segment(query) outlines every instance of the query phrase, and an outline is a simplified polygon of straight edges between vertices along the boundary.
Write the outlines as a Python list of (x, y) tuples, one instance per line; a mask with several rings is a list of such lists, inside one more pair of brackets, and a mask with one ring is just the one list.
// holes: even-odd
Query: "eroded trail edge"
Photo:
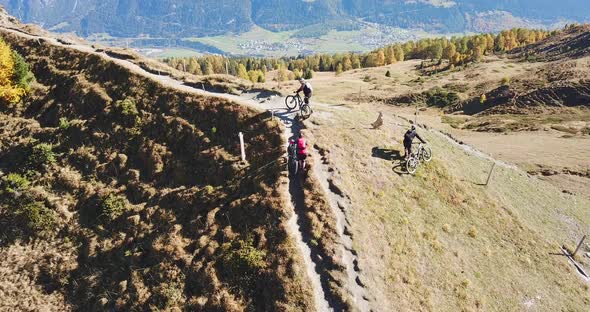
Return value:
[(315, 145), (314, 149), (321, 157), (321, 162), (314, 162), (314, 171), (318, 177), (322, 187), (328, 198), (328, 201), (336, 218), (336, 227), (340, 245), (341, 259), (346, 271), (347, 278), (345, 288), (353, 300), (353, 305), (361, 311), (371, 311), (369, 302), (369, 298), (364, 283), (361, 278), (358, 254), (353, 245), (353, 235), (350, 229), (351, 224), (349, 218), (349, 212), (352, 206), (352, 202), (350, 198), (335, 182), (333, 176), (334, 170), (331, 169), (327, 151)]

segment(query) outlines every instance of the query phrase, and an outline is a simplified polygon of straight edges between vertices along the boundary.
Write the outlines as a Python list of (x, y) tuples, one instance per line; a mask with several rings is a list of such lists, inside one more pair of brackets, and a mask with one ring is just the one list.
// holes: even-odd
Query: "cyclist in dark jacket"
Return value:
[(404, 159), (408, 159), (411, 153), (411, 149), (414, 138), (418, 138), (422, 143), (427, 143), (417, 134), (415, 125), (412, 125), (410, 129), (404, 134), (404, 138), (403, 145), (404, 143), (405, 154)]
[(298, 93), (303, 91), (304, 95), (304, 102), (309, 105), (310, 105), (310, 103), (309, 99), (311, 98), (313, 91), (311, 84), (304, 79), (303, 78), (299, 80), (299, 81), (301, 85), (300, 88), (294, 93)]

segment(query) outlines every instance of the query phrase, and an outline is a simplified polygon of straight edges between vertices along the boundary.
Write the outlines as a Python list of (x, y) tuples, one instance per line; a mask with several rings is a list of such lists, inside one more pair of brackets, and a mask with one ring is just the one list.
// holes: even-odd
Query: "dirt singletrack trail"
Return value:
[[(368, 295), (361, 277), (358, 256), (353, 247), (353, 239), (350, 229), (350, 223), (348, 213), (352, 205), (349, 197), (332, 184), (332, 174), (323, 159), (326, 151), (321, 150), (314, 146), (313, 142), (309, 142), (310, 157), (314, 157), (313, 168), (312, 172), (318, 179), (331, 209), (332, 214), (336, 221), (336, 228), (340, 253), (340, 262), (345, 268), (346, 279), (343, 288), (351, 299), (354, 308), (360, 311), (371, 311)], [(307, 269), (311, 269), (322, 265), (322, 260), (311, 241), (311, 233), (300, 220), (308, 208), (305, 204), (302, 177), (290, 175), (290, 191), (298, 223), (297, 232), (302, 233), (305, 251), (305, 258), (311, 252), (310, 261), (315, 260)], [(295, 110), (287, 110), (282, 97), (276, 96), (264, 97), (257, 94), (247, 94), (245, 100), (254, 101), (253, 104), (273, 112), (273, 115), (285, 124), (286, 130), (284, 134), (287, 139), (298, 137), (301, 130), (301, 124), (297, 117), (299, 113)], [(329, 287), (327, 273), (315, 269), (315, 274), (320, 278), (321, 286), (323, 292), (331, 310), (342, 311), (348, 309), (329, 296)], [(316, 108), (314, 112), (310, 118), (314, 118), (314, 114), (331, 114), (327, 111), (333, 106), (327, 104), (314, 102), (311, 106)]]

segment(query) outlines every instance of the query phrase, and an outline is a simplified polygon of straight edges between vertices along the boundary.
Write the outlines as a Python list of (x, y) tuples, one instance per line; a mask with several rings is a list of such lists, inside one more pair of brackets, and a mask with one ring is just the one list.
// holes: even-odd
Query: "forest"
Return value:
[(227, 74), (255, 82), (265, 82), (267, 72), (271, 70), (278, 70), (277, 81), (283, 81), (302, 78), (311, 79), (314, 72), (333, 72), (337, 74), (354, 69), (383, 66), (410, 59), (437, 60), (441, 62), (446, 59), (449, 68), (479, 61), (486, 55), (497, 53), (501, 54), (507, 51), (542, 40), (557, 33), (558, 31), (537, 30), (518, 28), (503, 31), (497, 34), (483, 34), (446, 38), (430, 38), (388, 45), (367, 53), (318, 54), (285, 58), (270, 58), (230, 57), (219, 55), (206, 55), (201, 57), (179, 58), (168, 58), (163, 61), (173, 67), (196, 75)]

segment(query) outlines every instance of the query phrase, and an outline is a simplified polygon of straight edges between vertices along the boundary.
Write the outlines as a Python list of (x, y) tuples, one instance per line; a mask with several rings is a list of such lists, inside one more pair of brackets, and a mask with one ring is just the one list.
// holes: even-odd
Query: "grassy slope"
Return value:
[[(21, 260), (30, 245), (19, 256), (10, 245), (31, 243), (11, 236), (11, 223), (7, 211), (13, 208), (2, 199), (0, 211), (2, 253), (10, 256), (2, 262), (13, 268), (2, 276), (3, 282), (20, 281), (13, 288), (48, 288), (64, 296), (70, 305), (100, 309), (165, 309), (236, 310), (256, 308), (270, 310), (312, 310), (311, 296), (297, 255), (283, 225), (288, 216), (283, 179), (276, 168), (253, 172), (236, 164), (239, 152), (235, 142), (225, 139), (242, 130), (249, 134), (250, 166), (257, 168), (281, 157), (283, 141), (277, 124), (261, 119), (258, 112), (227, 100), (179, 91), (163, 86), (100, 56), (23, 38), (3, 31), (2, 36), (30, 62), (40, 84), (22, 112), (7, 111), (0, 115), (2, 134), (0, 153), (3, 173), (26, 172), (24, 161), (33, 139), (52, 144), (57, 157), (56, 163), (46, 166), (31, 177), (33, 194), (58, 216), (59, 232), (49, 239), (51, 248), (31, 252), (36, 266), (23, 268), (28, 262)], [(250, 239), (255, 249), (262, 252), (261, 269), (245, 274), (239, 261), (229, 257), (239, 241)], [(100, 213), (101, 201), (109, 193), (125, 198), (126, 208), (122, 215), (109, 222), (102, 221)], [(2, 294), (2, 308), (23, 309), (39, 309), (44, 300), (37, 297), (30, 301), (13, 293)], [(140, 121), (131, 132), (130, 121), (119, 114), (114, 101), (131, 98), (137, 105)], [(58, 129), (58, 120), (63, 117), (71, 122), (71, 128)], [(57, 295), (56, 305), (64, 305)]]
[[(525, 301), (531, 300), (542, 310), (551, 311), (563, 308), (582, 311), (590, 302), (587, 285), (583, 285), (564, 258), (548, 255), (558, 251), (558, 243), (570, 243), (577, 239), (589, 225), (588, 201), (562, 194), (558, 189), (516, 170), (498, 167), (490, 188), (484, 188), (473, 183), (483, 183), (491, 162), (470, 155), (437, 135), (424, 132), (428, 141), (432, 143), (436, 158), (432, 163), (422, 168), (416, 177), (399, 175), (392, 170), (392, 162), (370, 156), (374, 147), (388, 147), (399, 151), (402, 146), (392, 143), (391, 128), (375, 131), (362, 128), (375, 118), (373, 109), (362, 105), (351, 110), (336, 110), (329, 119), (318, 122), (323, 128), (315, 127), (313, 131), (319, 145), (330, 151), (331, 162), (338, 173), (337, 181), (353, 201), (352, 216), (355, 247), (359, 251), (361, 268), (377, 306), (387, 306), (389, 310), (507, 310), (521, 310)], [(386, 124), (403, 124), (402, 120), (386, 118)], [(393, 135), (401, 138), (402, 128), (395, 125)]]

